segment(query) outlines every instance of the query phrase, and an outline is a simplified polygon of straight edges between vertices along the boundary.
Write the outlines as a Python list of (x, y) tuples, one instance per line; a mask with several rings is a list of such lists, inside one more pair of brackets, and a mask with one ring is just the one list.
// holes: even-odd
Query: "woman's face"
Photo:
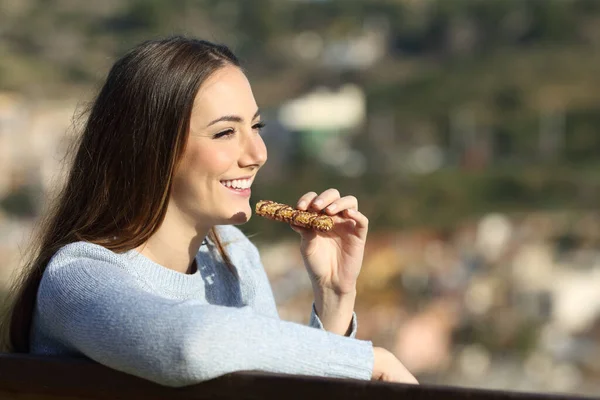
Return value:
[(250, 196), (250, 187), (258, 170), (267, 161), (267, 153), (265, 145), (259, 133), (261, 126), (257, 105), (247, 78), (240, 69), (234, 66), (226, 66), (216, 72), (205, 81), (196, 95), (191, 116), (187, 147), (174, 177), (173, 190), (169, 207), (175, 207), (184, 219), (194, 225), (199, 223), (212, 225), (245, 223), (250, 217), (252, 212), (249, 202)]

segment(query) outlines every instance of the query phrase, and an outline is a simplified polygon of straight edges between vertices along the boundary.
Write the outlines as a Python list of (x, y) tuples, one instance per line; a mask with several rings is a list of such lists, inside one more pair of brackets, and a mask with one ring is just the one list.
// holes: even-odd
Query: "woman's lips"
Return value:
[(221, 183), (223, 187), (229, 191), (229, 192), (239, 196), (246, 197), (250, 197), (251, 193), (251, 188), (240, 189), (232, 188), (234, 187), (229, 187)]

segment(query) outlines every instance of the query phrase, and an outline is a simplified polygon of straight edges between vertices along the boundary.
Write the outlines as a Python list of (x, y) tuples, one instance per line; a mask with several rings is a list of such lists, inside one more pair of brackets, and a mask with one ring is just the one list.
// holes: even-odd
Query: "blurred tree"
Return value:
[(35, 217), (38, 213), (38, 201), (40, 193), (38, 191), (35, 187), (27, 185), (28, 186), (22, 186), (11, 192), (0, 201), (0, 207), (9, 214), (15, 217), (26, 218)]
[(600, 114), (597, 109), (586, 110), (574, 110), (569, 112), (566, 121), (567, 136), (566, 134), (565, 152), (568, 159), (571, 163), (579, 164), (583, 163), (587, 164), (595, 162), (600, 152), (600, 132), (598, 127), (600, 126)]

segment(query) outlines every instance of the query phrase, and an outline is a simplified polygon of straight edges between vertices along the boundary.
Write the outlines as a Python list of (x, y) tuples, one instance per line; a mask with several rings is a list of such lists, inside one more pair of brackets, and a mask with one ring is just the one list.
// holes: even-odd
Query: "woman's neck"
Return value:
[(136, 250), (156, 263), (173, 270), (185, 274), (194, 273), (197, 268), (195, 258), (203, 242), (206, 238), (211, 227), (207, 226), (202, 228), (198, 226), (190, 227), (181, 221), (175, 221), (167, 215), (159, 228), (143, 245), (139, 246)]

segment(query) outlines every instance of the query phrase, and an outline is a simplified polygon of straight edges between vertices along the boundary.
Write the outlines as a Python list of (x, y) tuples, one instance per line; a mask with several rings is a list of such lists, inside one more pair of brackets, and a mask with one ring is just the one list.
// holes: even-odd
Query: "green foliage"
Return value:
[[(375, 173), (359, 178), (345, 178), (323, 169), (308, 167), (292, 181), (274, 182), (258, 182), (253, 187), (253, 200), (273, 199), (295, 205), (301, 195), (312, 190), (318, 192), (334, 186), (343, 194), (353, 194), (359, 199), (361, 211), (369, 217), (371, 227), (382, 230), (423, 226), (443, 228), (451, 227), (466, 219), (483, 215), (491, 210), (508, 213), (526, 211), (531, 209), (548, 210), (559, 208), (568, 209), (593, 209), (598, 206), (589, 200), (600, 197), (600, 186), (592, 183), (600, 177), (600, 173), (591, 167), (585, 170), (542, 164), (528, 167), (515, 166), (484, 171), (466, 173), (460, 170), (450, 169), (423, 176), (406, 178)], [(260, 233), (259, 239), (286, 236), (292, 237), (296, 234), (285, 224), (274, 224), (255, 216), (243, 229), (249, 233)]]
[(592, 160), (596, 160), (600, 151), (600, 134), (599, 130), (600, 124), (600, 113), (598, 109), (591, 109), (587, 110), (575, 110), (570, 113), (566, 122), (569, 128), (569, 134), (565, 137), (566, 145), (566, 156), (569, 162), (575, 164), (579, 164)]
[(0, 200), (0, 207), (7, 213), (16, 217), (34, 217), (38, 214), (37, 201), (39, 194), (33, 187), (27, 186), (23, 186), (10, 192), (7, 196)]
[[(96, 84), (108, 70), (111, 61), (141, 40), (172, 34), (192, 35), (231, 45), (244, 62), (262, 108), (280, 105), (282, 95), (273, 95), (268, 91), (279, 76), (293, 76), (297, 82), (275, 82), (286, 87), (285, 95), (291, 98), (316, 85), (356, 80), (366, 91), (369, 116), (383, 112), (395, 118), (394, 139), (400, 158), (406, 155), (410, 146), (423, 140), (417, 132), (425, 125), (428, 141), (446, 150), (445, 169), (428, 175), (410, 176), (405, 172), (384, 173), (375, 167), (382, 152), (365, 128), (356, 139), (355, 146), (365, 151), (370, 166), (366, 176), (356, 179), (344, 178), (332, 170), (318, 165), (301, 153), (291, 154), (286, 182), (260, 183), (257, 196), (292, 203), (305, 191), (338, 187), (342, 193), (355, 193), (374, 226), (393, 227), (420, 224), (443, 225), (491, 210), (505, 211), (543, 207), (591, 207), (594, 196), (598, 197), (597, 156), (600, 150), (600, 93), (595, 88), (599, 86), (600, 4), (597, 0), (462, 0), (425, 2), (334, 0), (318, 2), (263, 0), (127, 0), (103, 3), (34, 0), (2, 21), (4, 35), (0, 40), (4, 56), (0, 60), (0, 89), (50, 93), (57, 96), (81, 96), (81, 86)], [(319, 34), (326, 44), (358, 36), (367, 24), (387, 24), (385, 57), (366, 71), (329, 70), (312, 63), (300, 63), (289, 47), (299, 33), (310, 31)], [(476, 169), (462, 169), (466, 145), (462, 136), (457, 139), (456, 116), (465, 110), (473, 116), (472, 141), (487, 139), (493, 150), (489, 161)], [(546, 158), (540, 154), (541, 118), (549, 111), (560, 111), (564, 121), (564, 148)], [(28, 214), (33, 207), (24, 193), (2, 201), (9, 212)], [(278, 234), (290, 229), (276, 224), (259, 225), (254, 219), (247, 228)]]

